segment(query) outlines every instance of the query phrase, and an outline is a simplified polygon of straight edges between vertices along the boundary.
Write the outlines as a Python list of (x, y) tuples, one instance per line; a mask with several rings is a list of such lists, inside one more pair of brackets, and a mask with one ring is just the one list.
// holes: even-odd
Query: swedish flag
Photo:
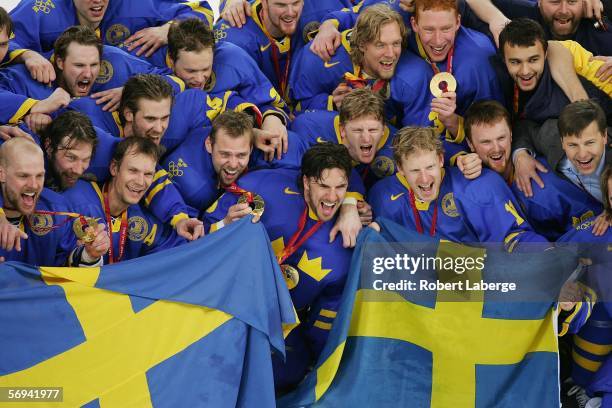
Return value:
[[(362, 406), (375, 407), (554, 407), (559, 408), (558, 360), (555, 315), (553, 305), (561, 285), (570, 274), (576, 259), (572, 255), (549, 251), (511, 257), (507, 254), (487, 253), (487, 249), (468, 247), (438, 240), (414, 233), (396, 224), (381, 219), (382, 234), (368, 228), (360, 235), (340, 308), (328, 341), (316, 366), (295, 391), (279, 400), (279, 407), (317, 406), (326, 407)], [(506, 298), (478, 290), (445, 292), (439, 290), (415, 292), (408, 290), (374, 290), (372, 284), (372, 254), (392, 258), (399, 250), (412, 256), (424, 258), (430, 255), (446, 259), (453, 256), (487, 259), (482, 269), (472, 268), (460, 276), (473, 283), (509, 280), (527, 289), (527, 302), (520, 301), (521, 295), (506, 293)], [(414, 276), (404, 270), (403, 276), (418, 281), (434, 282), (447, 272), (434, 268), (430, 275), (419, 270)], [(551, 282), (556, 282), (550, 291)]]
[(270, 347), (284, 353), (283, 329), (296, 323), (291, 299), (271, 249), (263, 226), (245, 219), (201, 240), (149, 256), (99, 268), (34, 268), (24, 264), (10, 263), (0, 266), (0, 387), (63, 387), (63, 404), (49, 403), (54, 407), (148, 407), (194, 407), (275, 406)]

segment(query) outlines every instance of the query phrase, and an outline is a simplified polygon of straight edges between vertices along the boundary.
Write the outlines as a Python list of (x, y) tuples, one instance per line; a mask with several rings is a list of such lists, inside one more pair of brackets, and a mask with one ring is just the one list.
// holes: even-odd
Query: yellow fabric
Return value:
[(589, 59), (594, 55), (588, 51), (575, 41), (569, 40), (564, 41), (559, 41), (559, 43), (569, 50), (573, 57), (575, 71), (579, 75), (590, 81), (609, 96), (612, 97), (612, 81), (609, 80), (604, 83), (598, 79), (595, 75), (597, 71), (604, 63), (603, 61), (595, 60), (589, 62)]

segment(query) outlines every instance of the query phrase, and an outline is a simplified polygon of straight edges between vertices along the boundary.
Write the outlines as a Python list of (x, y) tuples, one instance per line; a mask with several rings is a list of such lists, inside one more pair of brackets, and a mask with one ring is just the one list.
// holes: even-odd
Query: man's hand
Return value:
[(220, 17), (229, 23), (231, 27), (236, 27), (241, 28), (246, 22), (246, 16), (251, 16), (251, 8), (249, 3), (245, 0), (227, 0), (226, 5)]
[(583, 291), (581, 286), (576, 282), (566, 282), (561, 289), (559, 300), (559, 305), (562, 310), (566, 311), (570, 311), (574, 308), (576, 303), (581, 301), (583, 297)]
[(21, 239), (27, 239), (28, 235), (24, 232), (20, 230), (17, 226), (13, 225), (6, 220), (6, 218), (2, 217), (4, 219), (0, 223), (0, 248), (7, 251), (11, 251), (14, 249), (19, 252), (21, 249)]
[(367, 202), (361, 200), (357, 202), (357, 208), (360, 219), (361, 222), (363, 226), (365, 226), (369, 225), (372, 221), (373, 217), (372, 208)]
[(21, 58), (26, 68), (33, 79), (39, 82), (47, 84), (52, 82), (56, 79), (55, 70), (51, 62), (35, 51), (29, 50), (21, 54)]
[(344, 97), (352, 91), (352, 88), (347, 84), (343, 82), (336, 87), (332, 93), (332, 98), (333, 102), (337, 109), (340, 109)]
[(455, 114), (456, 106), (456, 92), (444, 92), (440, 97), (431, 99), (431, 111), (438, 113), (438, 117), (440, 121), (445, 127), (448, 130), (454, 135), (457, 133), (459, 125), (459, 117)]
[(489, 29), (494, 39), (497, 48), (499, 48), (499, 37), (501, 32), (505, 27), (511, 20), (506, 17), (500, 13), (501, 14), (492, 19), (489, 23)]
[[(223, 219), (224, 225), (228, 225), (242, 218), (247, 215), (251, 214), (253, 211), (248, 203), (237, 203), (229, 207), (226, 217)], [(254, 214), (252, 221), (254, 223), (258, 222), (261, 216)]]
[(602, 18), (602, 14), (604, 9), (603, 3), (599, 0), (582, 0), (583, 10), (584, 12), (583, 17), (596, 20), (601, 23)]
[(178, 235), (184, 238), (189, 241), (193, 241), (205, 235), (204, 234), (204, 227), (203, 222), (195, 218), (184, 218), (177, 222), (175, 226), (176, 231)]
[[(111, 244), (110, 239), (107, 233), (105, 224), (98, 224), (93, 234), (94, 239), (91, 243), (78, 242), (84, 245), (84, 253), (85, 251), (91, 260), (96, 260), (108, 252)], [(85, 231), (86, 232), (93, 227), (87, 227)]]
[(131, 51), (139, 47), (141, 48), (136, 53), (137, 57), (143, 54), (147, 57), (150, 57), (153, 53), (161, 47), (167, 44), (167, 38), (169, 29), (171, 24), (167, 23), (157, 27), (148, 27), (138, 31), (125, 40), (125, 44), (128, 45), (128, 51)]
[(18, 127), (6, 125), (2, 125), (0, 128), (0, 139), (5, 141), (10, 139), (14, 137), (25, 137), (33, 140), (31, 136)]
[(608, 81), (612, 76), (612, 56), (595, 56), (590, 58), (589, 62), (596, 60), (603, 61), (604, 63), (597, 71), (595, 75), (598, 78), (603, 82)]
[(341, 35), (331, 20), (326, 20), (321, 24), (315, 37), (312, 41), (310, 46), (310, 50), (326, 62), (329, 61), (337, 49), (341, 44)]
[(405, 11), (406, 12), (413, 13), (415, 10), (415, 1), (413, 0), (400, 0), (399, 6), (401, 10)]
[(338, 232), (342, 233), (343, 241), (343, 248), (351, 248), (355, 246), (358, 233), (363, 228), (357, 208), (354, 204), (343, 204), (339, 211), (339, 215), (334, 226), (330, 232), (329, 237), (329, 242), (332, 243), (335, 239)]
[(24, 117), (24, 121), (29, 128), (36, 133), (39, 133), (45, 129), (52, 122), (52, 118), (49, 115), (41, 113), (30, 113)]
[(71, 100), (70, 94), (62, 88), (56, 88), (50, 96), (43, 100), (41, 100), (34, 104), (30, 110), (30, 113), (36, 113), (49, 114), (53, 113), (59, 109), (68, 106)]
[(117, 110), (119, 106), (121, 99), (122, 95), (123, 87), (118, 87), (116, 88), (110, 89), (92, 94), (91, 97), (96, 100), (96, 105), (105, 104), (102, 108), (103, 111), (113, 112)]
[[(280, 160), (283, 154), (287, 153), (288, 149), (288, 135), (286, 127), (277, 115), (267, 115), (263, 121), (261, 126), (261, 130), (277, 136), (280, 143), (275, 144), (275, 152), (276, 158)], [(275, 158), (273, 154), (272, 159)]]
[(274, 160), (277, 150), (282, 150), (281, 146), (282, 144), (280, 138), (277, 134), (259, 129), (253, 129), (254, 137), (254, 141), (255, 147), (261, 150), (264, 154), (264, 160), (269, 161)]
[(601, 236), (605, 234), (608, 228), (612, 227), (612, 220), (607, 215), (605, 211), (604, 211), (595, 219), (592, 230), (593, 235), (597, 236)]
[(457, 157), (456, 165), (463, 174), (466, 179), (474, 179), (480, 176), (482, 169), (482, 161), (479, 156), (475, 153), (465, 154)]
[(515, 177), (518, 189), (527, 197), (533, 197), (533, 192), (531, 186), (531, 181), (532, 179), (537, 183), (540, 188), (544, 188), (544, 184), (538, 173), (538, 171), (545, 173), (549, 172), (546, 167), (533, 158), (527, 151), (523, 150), (516, 154), (514, 159), (515, 173)]

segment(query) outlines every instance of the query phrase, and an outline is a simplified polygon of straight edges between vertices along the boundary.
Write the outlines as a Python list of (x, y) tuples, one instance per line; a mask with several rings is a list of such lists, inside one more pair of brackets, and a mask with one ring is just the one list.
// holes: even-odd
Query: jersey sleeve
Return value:
[(14, 93), (8, 90), (0, 89), (0, 124), (6, 124), (15, 125), (27, 115), (32, 107), (38, 102), (38, 100), (19, 94)]
[(206, 210), (203, 216), (204, 225), (207, 233), (211, 233), (216, 231), (223, 227), (223, 220), (227, 214), (228, 209), (238, 201), (238, 196), (231, 193), (224, 193)]
[(151, 231), (143, 241), (143, 244), (140, 255), (147, 255), (178, 246), (186, 243), (187, 241), (178, 235), (175, 229), (153, 216), (148, 216), (148, 221)]
[(144, 204), (155, 216), (165, 223), (169, 223), (173, 226), (182, 219), (193, 217), (197, 217), (198, 212), (186, 204), (175, 185), (171, 182), (166, 171), (157, 165), (157, 170), (154, 176), (153, 182), (144, 197)]
[(592, 83), (598, 88), (604, 92), (609, 96), (612, 97), (612, 82), (610, 81), (602, 82), (596, 75), (597, 71), (604, 65), (604, 61), (595, 60), (591, 61), (593, 54), (584, 48), (576, 41), (567, 40), (558, 42), (569, 50), (572, 55), (574, 63), (574, 68), (577, 74), (583, 77)]

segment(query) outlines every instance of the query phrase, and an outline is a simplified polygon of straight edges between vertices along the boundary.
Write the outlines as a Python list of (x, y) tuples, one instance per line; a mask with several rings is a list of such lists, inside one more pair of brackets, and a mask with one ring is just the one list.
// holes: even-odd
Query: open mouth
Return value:
[(92, 15), (97, 17), (101, 15), (103, 11), (104, 7), (102, 6), (96, 6), (98, 7), (93, 7), (88, 10), (90, 10)]
[(531, 85), (535, 78), (535, 73), (528, 76), (518, 76), (519, 81), (522, 86), (523, 87), (527, 87)]
[(589, 170), (591, 167), (594, 159), (592, 158), (588, 159), (590, 160), (580, 160), (576, 159), (575, 162), (578, 169), (583, 170)]
[(395, 61), (381, 61), (380, 64), (384, 70), (391, 70), (393, 69), (395, 65)]
[(36, 198), (36, 192), (25, 192), (21, 194), (21, 198), (25, 208), (32, 208), (35, 206)]
[(131, 186), (127, 186), (127, 190), (131, 193), (137, 195), (143, 195), (146, 189), (142, 187)]
[(435, 57), (444, 57), (446, 54), (447, 45), (443, 45), (438, 47), (430, 46), (430, 50), (432, 51), (432, 55)]
[(369, 156), (373, 154), (373, 145), (371, 144), (367, 144), (363, 145), (360, 145), (360, 151), (363, 156)]
[(432, 198), (434, 194), (434, 182), (432, 181), (431, 183), (427, 184), (418, 184), (417, 186), (418, 192), (418, 196), (422, 199), (424, 200)]
[(503, 153), (498, 153), (489, 155), (489, 158), (491, 162), (498, 163), (502, 162), (502, 161), (504, 157), (504, 153), (502, 152)]
[(571, 23), (571, 18), (555, 18), (554, 20), (557, 24), (562, 25), (567, 25)]
[(89, 91), (91, 85), (91, 81), (88, 79), (84, 79), (86, 80), (77, 81), (76, 86), (78, 94), (81, 95), (85, 94), (86, 95)]
[(336, 202), (321, 201), (320, 203), (320, 207), (321, 213), (324, 217), (328, 218), (332, 216), (338, 203)]

